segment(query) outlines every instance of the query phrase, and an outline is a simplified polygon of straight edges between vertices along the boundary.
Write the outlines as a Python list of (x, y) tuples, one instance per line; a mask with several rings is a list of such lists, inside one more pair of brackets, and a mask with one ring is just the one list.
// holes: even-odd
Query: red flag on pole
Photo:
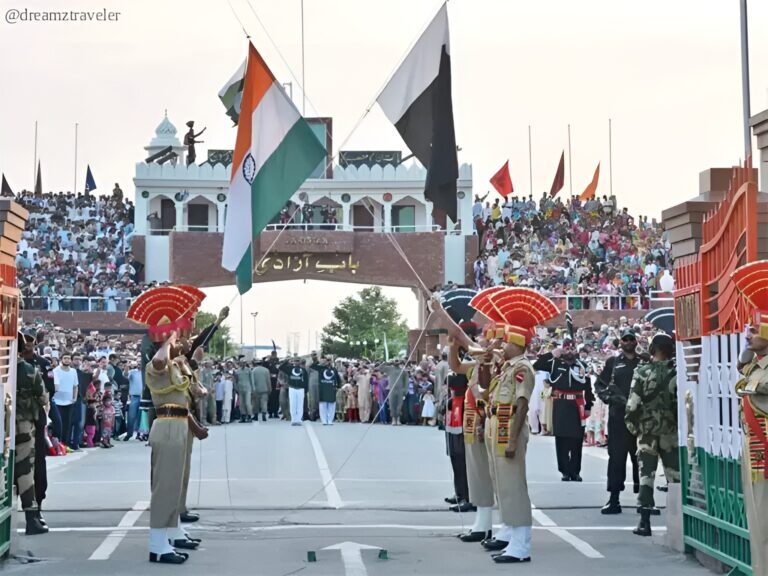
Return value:
[(514, 191), (508, 165), (509, 161), (508, 160), (490, 180), (490, 182), (499, 194), (506, 199), (508, 195)]
[(550, 191), (550, 196), (553, 197), (557, 195), (564, 185), (564, 150), (561, 155), (557, 172)]
[(600, 173), (600, 164), (598, 163), (597, 167), (594, 174), (592, 181), (590, 183), (585, 189), (580, 196), (580, 200), (582, 201), (591, 199), (595, 197)]

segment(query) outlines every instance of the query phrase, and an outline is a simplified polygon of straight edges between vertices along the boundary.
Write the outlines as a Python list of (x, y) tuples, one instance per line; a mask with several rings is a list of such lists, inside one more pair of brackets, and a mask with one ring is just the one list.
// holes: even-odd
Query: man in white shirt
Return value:
[(72, 408), (77, 398), (78, 390), (78, 378), (76, 370), (71, 368), (71, 354), (64, 352), (61, 357), (61, 362), (59, 366), (53, 370), (53, 376), (55, 392), (53, 400), (59, 410), (61, 430), (56, 430), (56, 436), (67, 446), (71, 446), (72, 420)]
[[(104, 392), (105, 385), (110, 382), (110, 379), (108, 371), (108, 362), (107, 355), (105, 354), (100, 356), (99, 360), (99, 364), (97, 368), (94, 372), (94, 379), (99, 381), (99, 392), (102, 393)], [(97, 350), (97, 354), (103, 350)]]

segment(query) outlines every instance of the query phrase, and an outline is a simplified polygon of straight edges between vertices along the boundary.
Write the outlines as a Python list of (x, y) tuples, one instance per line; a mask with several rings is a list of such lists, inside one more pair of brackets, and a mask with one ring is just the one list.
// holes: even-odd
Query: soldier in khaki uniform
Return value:
[(27, 361), (34, 356), (34, 340), (19, 334), (18, 341), (18, 357), (16, 380), (15, 458), (14, 479), (25, 515), (26, 526), (25, 531), (26, 535), (46, 534), (49, 530), (42, 518), (40, 510), (35, 499), (35, 427), (37, 419), (44, 413), (42, 409), (48, 404), (48, 396), (40, 373), (36, 366)]
[(215, 385), (212, 364), (211, 360), (205, 360), (199, 371), (199, 379), (206, 391), (206, 395), (200, 398), (198, 411), (201, 417), (203, 425), (218, 425), (216, 414)]
[(529, 432), (527, 421), (528, 407), (535, 383), (534, 368), (525, 356), (535, 326), (556, 317), (560, 312), (553, 302), (533, 290), (522, 288), (505, 288), (480, 292), (471, 302), (472, 306), (504, 330), (500, 358), (503, 363), (499, 376), (491, 381), (488, 392), (490, 415), (485, 432), (485, 439), (496, 496), (508, 543), (500, 553), (493, 555), (494, 563), (517, 563), (530, 561), (532, 525), (531, 505), (526, 478), (526, 455)]
[(145, 367), (145, 383), (150, 393), (156, 414), (150, 431), (149, 442), (151, 449), (151, 484), (149, 550), (149, 562), (180, 564), (188, 559), (187, 553), (177, 552), (175, 548), (194, 549), (200, 544), (199, 540), (190, 538), (180, 526), (180, 517), (184, 504), (184, 481), (188, 458), (187, 450), (190, 427), (189, 366), (184, 355), (185, 346), (177, 340), (179, 331), (192, 329), (189, 319), (199, 308), (205, 294), (176, 287), (161, 287), (146, 291), (134, 300), (127, 314), (127, 318), (148, 326), (148, 337), (161, 346)]
[(754, 575), (768, 574), (768, 463), (765, 458), (768, 453), (768, 334), (768, 261), (759, 261), (747, 265), (734, 271), (733, 278), (737, 288), (754, 310), (753, 322), (747, 333), (747, 349), (740, 360), (739, 369), (744, 377), (736, 383), (736, 392), (741, 398), (741, 418), (744, 431), (742, 453), (742, 483), (750, 540), (752, 570)]

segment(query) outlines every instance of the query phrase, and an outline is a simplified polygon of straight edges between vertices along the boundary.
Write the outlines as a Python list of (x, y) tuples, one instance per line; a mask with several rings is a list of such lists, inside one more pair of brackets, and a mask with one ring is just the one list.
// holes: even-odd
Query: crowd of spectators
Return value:
[(18, 285), (21, 291), (24, 309), (59, 311), (127, 311), (131, 298), (141, 293), (146, 287), (141, 283), (143, 264), (135, 259), (131, 252), (134, 210), (133, 203), (123, 197), (122, 191), (117, 184), (111, 196), (97, 196), (62, 192), (41, 194), (23, 191), (14, 199), (29, 211), (29, 220), (18, 245), (16, 258)]
[(478, 238), (478, 255), (474, 263), (474, 282), (478, 289), (499, 285), (527, 286), (536, 288), (571, 309), (648, 309), (650, 293), (658, 290), (667, 291), (672, 286), (670, 245), (660, 224), (646, 216), (632, 217), (626, 207), (619, 211), (613, 198), (594, 198), (583, 202), (576, 196), (565, 202), (546, 194), (537, 202), (531, 197), (510, 197), (505, 203), (498, 199), (492, 203), (476, 195), (473, 210), (474, 227)]

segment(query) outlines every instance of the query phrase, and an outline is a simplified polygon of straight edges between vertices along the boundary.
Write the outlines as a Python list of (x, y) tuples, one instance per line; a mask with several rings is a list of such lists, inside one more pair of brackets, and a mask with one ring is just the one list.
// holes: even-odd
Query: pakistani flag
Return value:
[(444, 211), (453, 222), (458, 222), (457, 193), (458, 164), (452, 104), (450, 50), (447, 6), (444, 4), (388, 83), (377, 100), (385, 114), (394, 125), (413, 154), (427, 169), (424, 194), (427, 200), (433, 202), (434, 208)]
[(244, 81), (241, 110), (233, 159), (223, 246), (222, 265), (225, 269), (236, 272), (236, 281), (240, 294), (247, 292), (252, 285), (253, 271), (252, 241), (279, 211), (326, 156), (326, 150), (275, 78), (255, 48), (249, 44), (249, 52)]
[(227, 111), (227, 115), (233, 120), (234, 125), (238, 124), (243, 93), (244, 78), (246, 66), (246, 61), (244, 61), (219, 92), (219, 98)]

